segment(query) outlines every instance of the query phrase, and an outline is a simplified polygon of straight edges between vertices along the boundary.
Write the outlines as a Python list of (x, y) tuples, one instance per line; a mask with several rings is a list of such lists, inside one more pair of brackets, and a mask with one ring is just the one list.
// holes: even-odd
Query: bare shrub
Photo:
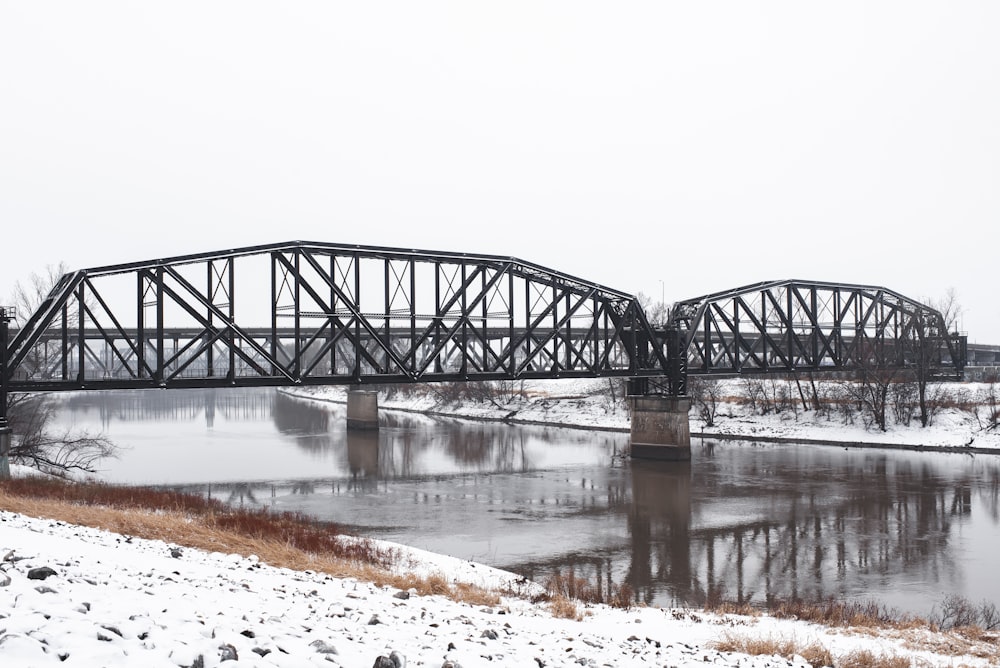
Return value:
[(690, 377), (688, 381), (688, 394), (699, 416), (703, 421), (706, 427), (714, 427), (721, 393), (717, 381), (698, 377)]
[(971, 636), (981, 635), (981, 631), (989, 631), (1000, 627), (1000, 611), (995, 604), (985, 599), (977, 604), (958, 594), (950, 594), (934, 607), (930, 618), (931, 622), (941, 629), (966, 629), (964, 635)]
[(620, 407), (624, 407), (626, 403), (626, 380), (623, 378), (615, 378), (609, 377), (606, 384), (600, 393), (603, 398), (606, 410), (611, 414), (615, 414)]
[(895, 383), (890, 386), (889, 397), (889, 401), (892, 409), (892, 413), (895, 423), (904, 426), (909, 426), (916, 410), (917, 390), (913, 384), (909, 383)]
[(742, 377), (743, 385), (743, 392), (744, 400), (752, 412), (756, 414), (759, 410), (763, 412), (762, 401), (764, 390), (763, 380), (759, 377), (749, 376)]

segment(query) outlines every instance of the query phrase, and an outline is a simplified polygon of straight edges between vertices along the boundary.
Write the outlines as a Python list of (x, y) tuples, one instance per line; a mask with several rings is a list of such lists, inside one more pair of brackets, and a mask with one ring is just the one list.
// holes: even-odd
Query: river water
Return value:
[(655, 605), (698, 604), (720, 599), (760, 603), (767, 599), (875, 599), (902, 611), (926, 615), (950, 593), (1000, 603), (1000, 583), (994, 563), (1000, 547), (1000, 457), (803, 445), (695, 440), (691, 463), (632, 462), (620, 456), (628, 442), (622, 433), (456, 421), (385, 411), (378, 433), (346, 432), (343, 406), (298, 402), (268, 389), (83, 393), (61, 397), (57, 420), (63, 425), (102, 431), (123, 449), (120, 458), (103, 463), (105, 481), (178, 486), (233, 503), (300, 512), (340, 524), (353, 532), (490, 564), (542, 581), (555, 572), (573, 572), (600, 585), (628, 583), (642, 600)]

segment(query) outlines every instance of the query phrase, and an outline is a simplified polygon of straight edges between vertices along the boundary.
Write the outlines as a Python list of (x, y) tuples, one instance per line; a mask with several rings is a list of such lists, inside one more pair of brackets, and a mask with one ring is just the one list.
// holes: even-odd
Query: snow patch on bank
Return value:
[[(0, 555), (4, 555), (0, 583), (0, 666), (34, 666), (170, 668), (196, 666), (365, 667), (394, 652), (406, 666), (543, 666), (547, 668), (587, 666), (734, 666), (764, 668), (806, 665), (803, 660), (724, 653), (710, 648), (710, 642), (729, 634), (792, 639), (804, 646), (819, 641), (837, 657), (857, 649), (911, 657), (919, 665), (987, 665), (987, 661), (969, 656), (948, 656), (912, 650), (887, 634), (853, 635), (797, 621), (709, 614), (679, 609), (637, 608), (629, 611), (589, 605), (582, 621), (553, 618), (546, 607), (508, 596), (496, 607), (470, 606), (437, 596), (420, 596), (351, 579), (271, 567), (254, 556), (213, 553), (0, 511)], [(510, 573), (395, 545), (405, 554), (407, 563), (417, 571), (445, 573), (449, 580), (506, 586)]]
[[(983, 383), (947, 383), (937, 386), (952, 398), (956, 407), (942, 409), (934, 416), (932, 426), (923, 429), (915, 419), (908, 425), (891, 424), (885, 432), (863, 426), (860, 416), (851, 422), (837, 415), (827, 415), (800, 408), (762, 415), (754, 412), (742, 400), (741, 380), (718, 381), (720, 400), (713, 425), (708, 427), (694, 406), (689, 414), (692, 436), (808, 442), (825, 442), (852, 445), (960, 450), (972, 452), (1000, 452), (1000, 432), (987, 427), (986, 417), (991, 409), (991, 387)], [(379, 394), (379, 405), (381, 410), (398, 410), (463, 419), (489, 420), (627, 432), (631, 423), (627, 407), (620, 397), (614, 399), (606, 379), (526, 380), (517, 396), (499, 401), (444, 401), (431, 392), (407, 394)], [(325, 402), (346, 403), (347, 388), (341, 386), (322, 386), (278, 390), (290, 396)]]

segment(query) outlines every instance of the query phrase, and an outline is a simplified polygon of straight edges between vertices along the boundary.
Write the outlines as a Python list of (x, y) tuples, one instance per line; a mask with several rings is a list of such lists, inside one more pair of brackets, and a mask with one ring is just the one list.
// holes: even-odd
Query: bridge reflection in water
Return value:
[[(537, 580), (568, 569), (603, 586), (628, 582), (640, 600), (655, 604), (699, 604), (720, 600), (760, 603), (770, 599), (876, 598), (923, 615), (948, 592), (1000, 602), (1000, 584), (991, 573), (1000, 522), (1000, 458), (794, 445), (763, 445), (704, 442), (693, 444), (694, 462), (625, 462), (614, 455), (626, 439), (622, 434), (457, 422), (384, 412), (379, 433), (343, 430), (343, 407), (303, 403), (268, 390), (203, 391), (189, 392), (109, 393), (68, 397), (68, 403), (91, 411), (110, 423), (149, 420), (213, 424), (213, 420), (272, 423), (282, 440), (246, 444), (247, 459), (303, 453), (310, 464), (294, 476), (183, 486), (233, 503), (304, 512), (369, 534), (506, 568)], [(226, 469), (239, 474), (244, 462)]]
[(543, 580), (556, 569), (565, 574), (570, 569), (604, 588), (627, 581), (645, 603), (701, 605), (725, 601), (758, 604), (778, 600), (875, 599), (911, 612), (925, 614), (948, 593), (960, 593), (972, 600), (1000, 600), (1000, 592), (990, 566), (1000, 514), (1000, 464), (991, 458), (962, 461), (956, 471), (944, 471), (922, 454), (811, 448), (717, 445), (710, 442), (697, 449), (695, 464), (633, 462), (620, 477), (609, 479), (603, 493), (580, 501), (578, 514), (610, 514), (628, 526), (623, 544), (588, 545), (593, 538), (581, 534), (579, 546), (520, 563), (503, 564), (531, 578)]

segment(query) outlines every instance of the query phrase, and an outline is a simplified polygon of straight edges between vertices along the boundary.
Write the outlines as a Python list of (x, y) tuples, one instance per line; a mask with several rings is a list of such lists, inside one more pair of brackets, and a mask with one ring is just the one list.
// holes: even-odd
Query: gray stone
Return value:
[(218, 648), (221, 662), (230, 661), (239, 661), (238, 653), (236, 649), (233, 645), (227, 643), (222, 645)]
[(310, 646), (314, 648), (318, 653), (335, 655), (340, 654), (334, 646), (327, 643), (323, 640), (318, 639), (310, 643)]
[(49, 567), (46, 566), (42, 567), (30, 569), (28, 573), (28, 578), (35, 580), (44, 580), (49, 577), (57, 574), (57, 572)]

